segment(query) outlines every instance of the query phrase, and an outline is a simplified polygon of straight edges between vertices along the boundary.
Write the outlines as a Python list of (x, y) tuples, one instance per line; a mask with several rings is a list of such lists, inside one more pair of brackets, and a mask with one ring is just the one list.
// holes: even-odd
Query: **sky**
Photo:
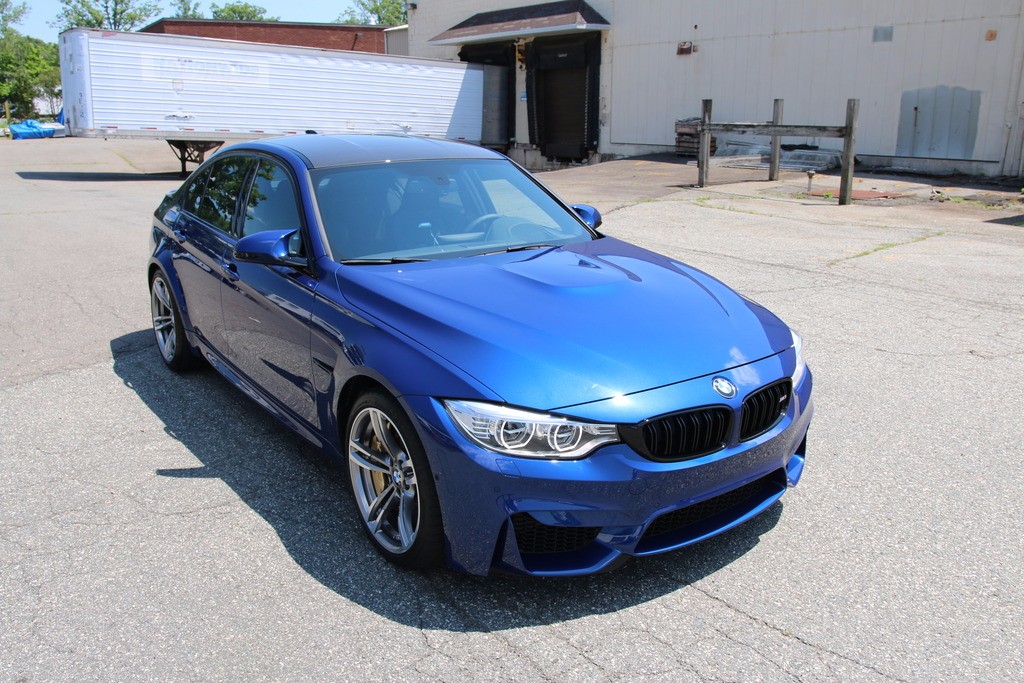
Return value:
[[(247, 0), (252, 4), (266, 8), (268, 16), (275, 16), (284, 21), (319, 22), (331, 22), (352, 5), (351, 0), (304, 0), (300, 3), (293, 0)], [(29, 10), (22, 22), (14, 27), (20, 33), (51, 42), (57, 42), (58, 31), (48, 25), (60, 13), (61, 3), (57, 0), (29, 0)], [(214, 0), (214, 2), (204, 0), (200, 2), (202, 12), (208, 16), (211, 4), (223, 5), (232, 0)], [(170, 11), (170, 0), (157, 0), (164, 11), (163, 17)]]

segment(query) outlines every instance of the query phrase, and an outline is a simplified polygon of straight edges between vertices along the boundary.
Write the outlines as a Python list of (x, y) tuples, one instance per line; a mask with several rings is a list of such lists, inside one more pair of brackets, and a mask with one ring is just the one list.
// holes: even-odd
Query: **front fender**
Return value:
[(312, 312), (310, 345), (314, 387), (318, 395), (322, 425), (335, 424), (331, 434), (336, 436), (335, 445), (341, 454), (341, 428), (347, 416), (338, 414), (345, 388), (352, 381), (369, 380), (383, 387), (401, 402), (417, 428), (421, 428), (405, 397), (416, 396), (453, 397), (501, 402), (502, 398), (482, 384), (427, 348), (367, 314), (344, 305), (344, 299), (325, 280), (318, 289)]

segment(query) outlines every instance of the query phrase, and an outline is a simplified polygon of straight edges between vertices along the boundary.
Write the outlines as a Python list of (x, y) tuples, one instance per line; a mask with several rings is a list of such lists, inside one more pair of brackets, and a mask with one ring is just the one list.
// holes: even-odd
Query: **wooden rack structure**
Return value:
[(851, 204), (856, 131), (859, 108), (859, 99), (847, 100), (846, 122), (844, 126), (802, 125), (782, 125), (783, 99), (775, 99), (772, 122), (761, 123), (740, 123), (712, 122), (712, 100), (706, 98), (702, 103), (702, 115), (697, 127), (699, 138), (698, 163), (698, 187), (706, 186), (708, 177), (711, 139), (713, 133), (753, 134), (771, 136), (771, 149), (769, 165), (769, 180), (778, 180), (782, 137), (827, 137), (842, 138), (844, 142), (841, 165), (841, 181), (839, 195), (839, 205)]

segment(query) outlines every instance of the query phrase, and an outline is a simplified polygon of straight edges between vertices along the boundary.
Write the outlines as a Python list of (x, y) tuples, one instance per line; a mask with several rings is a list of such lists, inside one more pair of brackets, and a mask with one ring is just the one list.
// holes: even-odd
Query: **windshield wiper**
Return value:
[(339, 262), (342, 264), (347, 265), (372, 265), (395, 264), (422, 262), (428, 261), (430, 259), (401, 257), (394, 257), (391, 258), (346, 259)]
[(525, 245), (511, 246), (497, 250), (489, 251), (476, 254), (477, 256), (504, 253), (509, 253), (530, 250), (539, 249), (556, 248), (558, 245), (542, 244), (527, 244)]

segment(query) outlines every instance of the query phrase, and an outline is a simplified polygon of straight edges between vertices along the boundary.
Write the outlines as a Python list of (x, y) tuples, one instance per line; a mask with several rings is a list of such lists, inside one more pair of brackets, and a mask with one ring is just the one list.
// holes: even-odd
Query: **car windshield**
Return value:
[(455, 160), (392, 162), (318, 169), (311, 173), (321, 219), (334, 259), (344, 263), (366, 263), (451, 258), (560, 245), (591, 240), (596, 237), (526, 174), (504, 159)]

